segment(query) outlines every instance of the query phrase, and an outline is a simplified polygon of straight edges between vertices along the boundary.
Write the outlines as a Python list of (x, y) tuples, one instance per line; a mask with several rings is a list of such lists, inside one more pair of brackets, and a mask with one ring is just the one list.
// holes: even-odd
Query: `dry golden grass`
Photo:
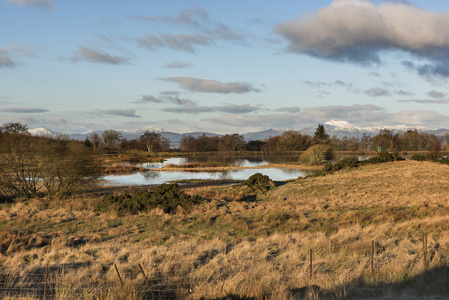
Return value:
[[(84, 267), (68, 268), (63, 275), (54, 271), (54, 280), (59, 283), (56, 299), (151, 299), (151, 295), (138, 268), (138, 264), (142, 265), (158, 298), (199, 299), (297, 299), (348, 298), (417, 299), (448, 296), (449, 290), (446, 283), (449, 279), (449, 209), (447, 192), (449, 185), (449, 166), (424, 162), (405, 161), (368, 166), (323, 177), (302, 179), (282, 185), (263, 195), (243, 186), (201, 187), (187, 190), (192, 194), (199, 194), (207, 200), (190, 211), (169, 215), (156, 208), (149, 213), (119, 217), (92, 212), (93, 202), (99, 201), (98, 197), (74, 198), (65, 203), (36, 200), (3, 205), (0, 210), (0, 280), (6, 280), (3, 274), (19, 272), (22, 277), (44, 270), (46, 265), (55, 266), (88, 263)], [(422, 234), (428, 235), (428, 271), (424, 272), (422, 257)], [(375, 275), (370, 270), (371, 241), (375, 241)], [(313, 249), (313, 277), (309, 276), (309, 250)], [(121, 287), (113, 264), (121, 271), (125, 286)], [(109, 283), (87, 288), (89, 282)]]

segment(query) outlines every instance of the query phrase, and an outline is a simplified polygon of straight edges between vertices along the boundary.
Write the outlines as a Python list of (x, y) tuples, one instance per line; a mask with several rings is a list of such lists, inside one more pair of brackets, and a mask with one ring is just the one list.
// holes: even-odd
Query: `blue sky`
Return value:
[(168, 131), (182, 132), (203, 131), (222, 133), (244, 133), (272, 128), (301, 129), (334, 119), (347, 121), (359, 126), (400, 125), (423, 126), (431, 128), (449, 128), (449, 5), (444, 1), (364, 1), (360, 0), (314, 1), (254, 1), (196, 1), (98, 0), (94, 1), (30, 0), (0, 0), (0, 123), (21, 121), (31, 128), (42, 127), (61, 133), (80, 133), (92, 130), (161, 128)]

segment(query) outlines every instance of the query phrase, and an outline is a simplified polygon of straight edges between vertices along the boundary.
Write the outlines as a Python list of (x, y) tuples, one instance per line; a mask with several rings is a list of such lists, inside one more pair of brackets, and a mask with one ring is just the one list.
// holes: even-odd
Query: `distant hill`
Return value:
[[(416, 129), (421, 132), (432, 134), (440, 137), (449, 134), (449, 129), (442, 128), (440, 129), (431, 129), (423, 127), (401, 125), (391, 126), (365, 127), (359, 127), (346, 121), (331, 120), (324, 123), (325, 130), (331, 137), (335, 136), (339, 138), (345, 137), (354, 137), (361, 138), (364, 134), (372, 137), (378, 134), (382, 130), (390, 130), (396, 133), (400, 133)], [(218, 136), (222, 136), (223, 134), (204, 132), (177, 133), (157, 128), (149, 130), (158, 133), (170, 140), (171, 147), (179, 147), (182, 137), (191, 135), (196, 138), (204, 134), (209, 137)], [(265, 140), (271, 137), (280, 135), (288, 129), (269, 129), (263, 131), (247, 133), (243, 134), (245, 141), (260, 140)], [(117, 130), (127, 139), (138, 139), (147, 130), (139, 129), (134, 129), (130, 130)], [(94, 133), (101, 135), (104, 130), (96, 130), (78, 134), (68, 134), (69, 138), (79, 140), (84, 140)], [(43, 127), (27, 130), (31, 135), (51, 136), (55, 133)], [(313, 136), (317, 126), (297, 130), (303, 134), (307, 134)]]

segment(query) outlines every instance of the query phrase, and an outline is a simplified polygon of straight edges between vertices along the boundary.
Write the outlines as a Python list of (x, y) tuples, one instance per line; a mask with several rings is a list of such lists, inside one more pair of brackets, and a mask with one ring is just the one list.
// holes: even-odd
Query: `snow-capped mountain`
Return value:
[(50, 137), (55, 135), (55, 133), (43, 127), (38, 127), (40, 128), (36, 128), (27, 130), (29, 134), (36, 136), (43, 136)]
[[(420, 126), (410, 126), (404, 125), (388, 126), (366, 127), (360, 127), (343, 120), (330, 120), (323, 124), (327, 133), (331, 136), (336, 136), (337, 138), (348, 137), (354, 137), (361, 138), (364, 134), (372, 137), (376, 135), (382, 130), (390, 130), (396, 133), (401, 133), (410, 130), (416, 129), (421, 132), (435, 135), (440, 137), (449, 133), (449, 129), (431, 129)], [(196, 138), (204, 134), (209, 137), (216, 136), (223, 136), (220, 134), (205, 132), (194, 132), (182, 134), (168, 131), (158, 128), (150, 129), (130, 129), (118, 130), (125, 139), (138, 139), (147, 130), (158, 133), (170, 140), (171, 147), (176, 147), (180, 144), (182, 137), (190, 135)], [(243, 134), (245, 141), (260, 140), (265, 140), (271, 137), (280, 135), (284, 132), (292, 129), (269, 129), (267, 130)], [(87, 131), (81, 134), (68, 134), (69, 138), (79, 140), (84, 140), (94, 133), (101, 135), (103, 130)], [(43, 136), (52, 136), (56, 134), (43, 127), (28, 130), (29, 134)], [(312, 126), (298, 131), (303, 134), (307, 134), (313, 136), (317, 126)]]
[[(408, 130), (417, 130), (421, 132), (432, 134), (439, 136), (441, 136), (449, 130), (445, 129), (432, 129), (421, 126), (412, 126), (404, 125), (386, 126), (364, 127), (357, 126), (346, 121), (334, 120), (330, 120), (323, 124), (327, 133), (331, 136), (335, 136), (339, 138), (345, 137), (356, 137), (361, 138), (364, 134), (372, 137), (378, 134), (383, 130), (390, 130), (394, 133), (402, 133)], [(301, 130), (302, 133), (312, 135), (314, 134), (316, 127), (309, 127)]]

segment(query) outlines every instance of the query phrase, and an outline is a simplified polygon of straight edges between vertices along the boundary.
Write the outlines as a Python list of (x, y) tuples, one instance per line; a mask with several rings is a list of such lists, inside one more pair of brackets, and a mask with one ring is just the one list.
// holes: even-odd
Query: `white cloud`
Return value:
[(402, 3), (383, 3), (377, 6), (367, 1), (355, 0), (335, 0), (327, 7), (320, 9), (311, 18), (304, 17), (277, 25), (274, 30), (288, 41), (288, 51), (334, 60), (352, 62), (367, 65), (381, 63), (380, 54), (385, 51), (394, 51), (399, 50), (407, 52), (415, 56), (428, 59), (431, 63), (420, 66), (414, 66), (420, 75), (434, 75), (449, 76), (449, 30), (449, 12), (438, 13), (429, 11), (410, 5)]

